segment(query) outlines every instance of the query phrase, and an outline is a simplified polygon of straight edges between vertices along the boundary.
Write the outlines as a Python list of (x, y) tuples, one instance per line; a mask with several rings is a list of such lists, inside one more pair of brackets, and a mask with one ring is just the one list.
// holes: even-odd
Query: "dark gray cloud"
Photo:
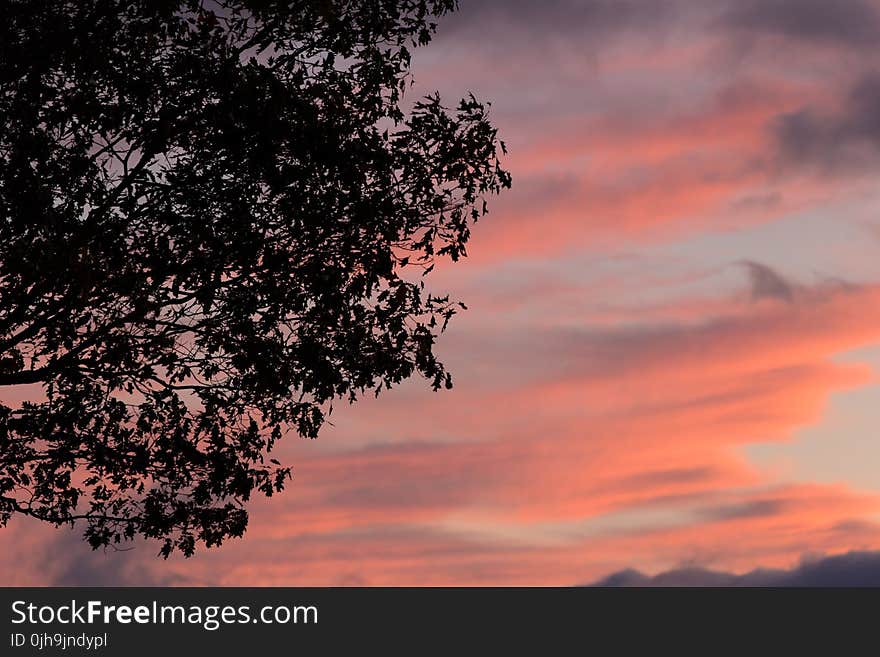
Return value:
[(701, 511), (700, 516), (712, 521), (751, 518), (756, 518), (780, 515), (786, 505), (786, 501), (781, 499), (758, 499), (743, 503), (711, 507)]
[(739, 264), (745, 267), (749, 277), (750, 285), (750, 294), (753, 301), (770, 298), (790, 302), (795, 298), (795, 288), (787, 280), (770, 267), (753, 261), (744, 261)]
[(624, 587), (645, 586), (713, 586), (730, 587), (767, 586), (788, 587), (811, 586), (827, 587), (840, 586), (873, 587), (880, 586), (880, 552), (854, 551), (841, 555), (804, 561), (796, 567), (789, 570), (777, 569), (759, 569), (743, 574), (737, 574), (700, 568), (689, 567), (671, 570), (650, 576), (633, 569), (622, 570), (594, 582), (592, 586)]
[(131, 549), (119, 550), (93, 551), (83, 540), (78, 531), (59, 531), (58, 536), (47, 544), (41, 563), (51, 564), (49, 586), (177, 586), (189, 584), (186, 580), (178, 575), (164, 572), (164, 562), (156, 556), (156, 550), (154, 545), (136, 544)]
[(578, 36), (601, 36), (613, 34), (623, 29), (655, 25), (672, 15), (676, 0), (544, 0), (540, 2), (533, 0), (462, 0), (459, 11), (444, 20), (441, 35), (446, 36), (461, 32), (482, 33), (512, 32), (536, 34), (540, 32), (548, 38), (555, 35)]
[(824, 113), (809, 107), (781, 116), (773, 127), (784, 162), (794, 166), (819, 165), (831, 171), (844, 169), (849, 170), (856, 166), (876, 166), (880, 157), (880, 73), (871, 72), (858, 79), (846, 94), (839, 110), (833, 113)]
[(707, 0), (703, 2), (688, 0), (508, 0), (462, 0), (460, 10), (444, 20), (441, 36), (464, 32), (476, 35), (507, 33), (536, 38), (575, 37), (605, 38), (632, 29), (641, 29), (646, 36), (671, 26), (683, 27), (693, 21), (706, 27), (741, 36), (776, 35), (787, 39), (825, 43), (850, 48), (876, 45), (880, 36), (880, 14), (868, 0)]
[(721, 22), (722, 26), (733, 30), (759, 34), (774, 34), (787, 38), (849, 46), (876, 45), (880, 39), (880, 17), (875, 9), (864, 0), (737, 0), (727, 3), (729, 7), (724, 13)]

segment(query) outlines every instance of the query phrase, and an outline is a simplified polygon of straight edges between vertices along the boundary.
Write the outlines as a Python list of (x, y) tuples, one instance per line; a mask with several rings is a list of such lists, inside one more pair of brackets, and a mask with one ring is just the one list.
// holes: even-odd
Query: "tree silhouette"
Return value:
[[(6, 0), (0, 33), (0, 384), (6, 392), (0, 411), (0, 524), (20, 514), (58, 525), (82, 523), (86, 540), (96, 549), (140, 536), (158, 540), (162, 556), (217, 545), (247, 528), (246, 502), (257, 492), (270, 496), (282, 489), (291, 472), (268, 454), (286, 432), (315, 438), (334, 399), (354, 400), (420, 373), (436, 389), (452, 383), (433, 351), (436, 338), (460, 304), (428, 292), (423, 278), (438, 257), (463, 257), (471, 223), (486, 212), (485, 198), (511, 184), (498, 159), (503, 149), (481, 103), (471, 96), (449, 110), (435, 94), (404, 107), (403, 92), (409, 83), (410, 48), (429, 42), (438, 17), (455, 9), (456, 0)], [(10, 390), (32, 383), (27, 402)]]

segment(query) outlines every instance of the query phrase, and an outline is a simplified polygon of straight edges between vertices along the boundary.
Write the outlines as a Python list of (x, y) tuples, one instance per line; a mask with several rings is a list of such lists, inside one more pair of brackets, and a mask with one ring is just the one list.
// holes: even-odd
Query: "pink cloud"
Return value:
[[(629, 328), (557, 335), (557, 342), (538, 353), (516, 353), (502, 339), (494, 352), (470, 354), (474, 359), (539, 359), (544, 365), (528, 377), (446, 395), (391, 394), (362, 413), (342, 414), (333, 431), (318, 442), (292, 442), (285, 450), (296, 467), (292, 489), (270, 503), (256, 505), (247, 538), (191, 560), (148, 565), (146, 572), (170, 572), (197, 582), (268, 584), (409, 584), (558, 584), (589, 579), (634, 562), (663, 568), (688, 560), (734, 569), (765, 565), (790, 565), (804, 552), (880, 546), (878, 528), (872, 522), (880, 497), (845, 487), (790, 481), (750, 464), (737, 449), (744, 444), (788, 439), (794, 430), (819, 418), (830, 393), (871, 380), (867, 369), (830, 362), (832, 356), (880, 337), (879, 288), (802, 288), (795, 302), (769, 301), (732, 306), (719, 317), (719, 304), (707, 304), (705, 319), (636, 331)], [(12, 526), (0, 540), (28, 542), (28, 527)], [(423, 425), (421, 442), (407, 440), (415, 425)]]

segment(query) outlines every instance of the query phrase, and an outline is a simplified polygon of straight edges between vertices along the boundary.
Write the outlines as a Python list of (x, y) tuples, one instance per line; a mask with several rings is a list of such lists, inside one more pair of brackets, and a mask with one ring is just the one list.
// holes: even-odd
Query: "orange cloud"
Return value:
[[(720, 304), (708, 303), (704, 320), (695, 322), (691, 310), (680, 324), (556, 334), (557, 342), (537, 353), (514, 353), (504, 339), (486, 353), (472, 353), (491, 373), (496, 358), (537, 359), (544, 364), (527, 377), (445, 395), (391, 395), (374, 403), (367, 413), (342, 414), (332, 432), (321, 441), (292, 443), (286, 450), (296, 466), (294, 484), (287, 494), (255, 509), (246, 539), (187, 562), (171, 561), (171, 571), (200, 583), (299, 584), (562, 584), (590, 580), (608, 571), (637, 563), (648, 570), (689, 562), (735, 569), (791, 564), (804, 552), (880, 547), (876, 516), (880, 497), (841, 486), (790, 481), (750, 464), (737, 449), (744, 444), (789, 438), (794, 429), (817, 420), (831, 391), (866, 383), (871, 375), (864, 367), (833, 364), (831, 356), (880, 338), (880, 288), (802, 287), (792, 302), (771, 300), (733, 306), (719, 316)], [(422, 441), (409, 442), (408, 433), (422, 431)]]

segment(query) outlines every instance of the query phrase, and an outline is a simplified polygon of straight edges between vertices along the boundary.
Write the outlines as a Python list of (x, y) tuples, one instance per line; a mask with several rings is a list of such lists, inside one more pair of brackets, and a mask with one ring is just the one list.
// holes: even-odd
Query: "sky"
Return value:
[(5, 585), (530, 585), (789, 582), (831, 577), (880, 577), (880, 258), (880, 187), (880, 1), (849, 0), (463, 0), (460, 12), (441, 21), (435, 42), (415, 54), (412, 96), (437, 89), (451, 105), (469, 91), (492, 104), (492, 116), (508, 146), (513, 185), (474, 228), (467, 260), (435, 271), (430, 284), (463, 300), (470, 310), (454, 319), (437, 350), (456, 378), (454, 390), (434, 393), (425, 381), (413, 380), (378, 398), (335, 407), (329, 427), (316, 442), (290, 437), (279, 450), (295, 473), (284, 495), (254, 504), (247, 536), (187, 559), (158, 560), (155, 545), (135, 542), (128, 551), (91, 552), (74, 532), (16, 519), (0, 535), (0, 570)]

